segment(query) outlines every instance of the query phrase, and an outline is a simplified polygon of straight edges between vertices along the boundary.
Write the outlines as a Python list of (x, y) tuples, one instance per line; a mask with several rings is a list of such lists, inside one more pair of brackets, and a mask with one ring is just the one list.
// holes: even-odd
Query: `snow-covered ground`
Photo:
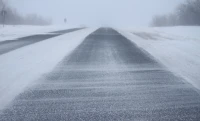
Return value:
[(69, 25), (71, 26), (67, 25), (60, 25), (44, 26), (39, 26), (23, 25), (6, 25), (4, 28), (1, 24), (0, 27), (0, 41), (10, 40), (26, 36), (37, 34), (43, 34), (54, 31), (67, 29), (70, 28), (74, 28), (78, 26), (73, 25), (75, 26)]
[[(0, 109), (2, 109), (5, 105), (9, 104), (12, 99), (21, 92), (29, 85), (43, 75), (51, 71), (59, 62), (82, 42), (85, 37), (97, 29), (84, 29), (53, 38), (34, 44), (16, 50), (0, 56)], [(150, 28), (120, 29), (117, 30), (153, 56), (170, 70), (176, 74), (181, 76), (200, 90), (200, 27), (179, 27), (152, 28)], [(60, 30), (74, 27), (58, 26), (41, 27), (39, 26), (7, 26), (4, 28), (0, 27), (0, 41), (31, 35), (38, 34), (42, 34), (48, 32)]]
[(82, 42), (86, 36), (87, 36), (94, 31), (96, 30), (91, 28), (91, 29), (86, 29), (80, 30), (70, 33), (66, 34), (46, 40), (38, 43), (27, 46), (24, 47), (8, 53), (0, 56), (0, 110), (10, 103), (11, 100), (21, 92), (29, 85), (43, 75), (49, 72), (51, 72), (54, 67), (66, 56)]
[(186, 27), (182, 26), (177, 26), (179, 27), (171, 27), (155, 28), (151, 28), (129, 29), (119, 30), (119, 32), (123, 34), (129, 39), (145, 50), (153, 56), (170, 70), (179, 76), (183, 77), (187, 81), (197, 88), (200, 89), (200, 27), (194, 26), (190, 26)]

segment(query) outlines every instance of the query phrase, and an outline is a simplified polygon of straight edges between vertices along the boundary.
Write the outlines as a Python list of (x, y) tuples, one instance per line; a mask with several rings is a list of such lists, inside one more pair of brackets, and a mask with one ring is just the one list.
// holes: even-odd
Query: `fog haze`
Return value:
[(85, 1), (77, 0), (21, 0), (10, 0), (11, 5), (15, 7), (20, 13), (25, 14), (35, 13), (48, 18), (52, 18), (54, 24), (62, 24), (65, 17), (67, 18), (69, 24), (74, 24), (90, 26), (102, 26), (123, 27), (146, 26), (148, 26), (153, 16), (159, 14), (164, 14), (172, 12), (178, 4), (184, 2), (184, 0), (83, 0)]

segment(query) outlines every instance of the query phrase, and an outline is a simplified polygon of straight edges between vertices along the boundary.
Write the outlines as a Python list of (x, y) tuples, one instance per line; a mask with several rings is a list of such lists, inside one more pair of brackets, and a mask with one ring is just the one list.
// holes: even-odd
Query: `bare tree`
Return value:
[[(178, 6), (177, 7), (173, 14), (160, 16), (155, 16), (152, 20), (152, 25), (155, 26), (164, 26), (169, 25), (167, 26), (182, 25), (200, 25), (200, 0), (187, 0), (185, 3), (181, 4)], [(166, 21), (167, 19), (167, 23)]]
[[(0, 19), (0, 24), (6, 23), (7, 24), (13, 24), (11, 25), (16, 24), (14, 25), (18, 24), (22, 24), (37, 25), (47, 25), (51, 24), (51, 20), (47, 20), (42, 17), (35, 14), (31, 14), (26, 16), (26, 17), (20, 15), (16, 10), (9, 6), (8, 2), (6, 2), (2, 0), (0, 0), (0, 12), (1, 10)], [(6, 20), (5, 22), (5, 18), (6, 16)]]

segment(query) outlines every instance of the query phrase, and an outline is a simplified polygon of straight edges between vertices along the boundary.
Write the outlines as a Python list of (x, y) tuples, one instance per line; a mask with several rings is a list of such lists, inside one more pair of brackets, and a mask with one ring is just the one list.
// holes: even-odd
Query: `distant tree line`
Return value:
[[(31, 14), (24, 16), (20, 15), (16, 10), (9, 6), (7, 2), (4, 2), (0, 0), (0, 24), (3, 24), (4, 19), (2, 13), (3, 10), (5, 9), (6, 13), (5, 14), (5, 24), (12, 25), (47, 25), (51, 24), (51, 20), (44, 19), (43, 17), (39, 16), (36, 14)], [(5, 5), (5, 8), (4, 7)]]
[(200, 0), (188, 0), (184, 3), (179, 5), (176, 9), (172, 14), (164, 15), (158, 15), (153, 17), (151, 24), (151, 26), (168, 26), (185, 25), (200, 25)]

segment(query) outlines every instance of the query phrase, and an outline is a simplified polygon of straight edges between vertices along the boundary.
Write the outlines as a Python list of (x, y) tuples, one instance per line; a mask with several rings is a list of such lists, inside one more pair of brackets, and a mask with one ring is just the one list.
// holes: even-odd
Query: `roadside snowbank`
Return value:
[(54, 31), (67, 29), (72, 28), (78, 27), (76, 26), (69, 26), (65, 25), (65, 26), (60, 25), (56, 26), (57, 25), (53, 26), (54, 25), (50, 26), (39, 26), (23, 25), (14, 25), (16, 26), (11, 25), (7, 25), (3, 28), (1, 24), (0, 27), (0, 41), (10, 40), (26, 36), (37, 34), (43, 34)]
[(0, 110), (4, 108), (7, 105), (21, 92), (30, 84), (42, 76), (42, 75), (52, 71), (55, 66), (67, 55), (75, 49), (84, 39), (87, 36), (91, 33), (97, 29), (82, 29), (84, 30), (79, 30), (75, 32), (70, 33), (60, 36), (43, 41), (32, 45), (21, 48), (6, 54), (0, 56)]
[(144, 27), (139, 28), (135, 28), (129, 29), (131, 28), (125, 29), (121, 29), (126, 31), (129, 32), (145, 32), (149, 33), (162, 35), (165, 36), (171, 37), (178, 40), (200, 40), (200, 27), (198, 26), (178, 26), (174, 27), (149, 27), (144, 28)]
[[(138, 45), (138, 46), (142, 48), (152, 55), (173, 72), (178, 75), (181, 76), (190, 83), (197, 88), (200, 89), (200, 27), (167, 27), (165, 28), (146, 28), (133, 30), (129, 30), (119, 31), (121, 33)], [(155, 37), (157, 39), (148, 39), (148, 40), (141, 37), (136, 34), (131, 34), (134, 33), (144, 33), (144, 32), (151, 36)], [(163, 37), (164, 39), (161, 38)]]

